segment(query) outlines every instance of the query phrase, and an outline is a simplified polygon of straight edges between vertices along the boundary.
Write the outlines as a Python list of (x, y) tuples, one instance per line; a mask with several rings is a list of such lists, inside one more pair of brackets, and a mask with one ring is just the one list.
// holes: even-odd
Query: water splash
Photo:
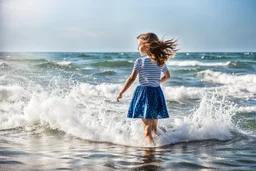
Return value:
[[(31, 127), (38, 123), (47, 129), (55, 129), (85, 140), (100, 142), (107, 142), (117, 144), (132, 146), (146, 146), (143, 136), (142, 122), (138, 119), (130, 119), (126, 118), (126, 114), (129, 102), (127, 98), (121, 103), (117, 103), (112, 100), (113, 95), (120, 89), (120, 85), (108, 84), (93, 85), (82, 83), (73, 86), (70, 91), (47, 90), (39, 87), (35, 90), (35, 85), (30, 95), (26, 90), (26, 96), (23, 94), (16, 98), (14, 103), (17, 105), (14, 110), (7, 109), (1, 116), (1, 129), (13, 128), (22, 126), (25, 127)], [(157, 146), (161, 146), (175, 143), (199, 140), (205, 140), (212, 139), (223, 140), (232, 139), (232, 133), (230, 132), (236, 128), (232, 118), (237, 110), (236, 105), (228, 101), (221, 91), (213, 93), (204, 94), (198, 107), (187, 116), (183, 118), (173, 118), (171, 112), (169, 119), (159, 120), (159, 131), (162, 135), (158, 137), (154, 136)], [(12, 108), (11, 103), (4, 104)], [(16, 91), (20, 91), (19, 87)]]

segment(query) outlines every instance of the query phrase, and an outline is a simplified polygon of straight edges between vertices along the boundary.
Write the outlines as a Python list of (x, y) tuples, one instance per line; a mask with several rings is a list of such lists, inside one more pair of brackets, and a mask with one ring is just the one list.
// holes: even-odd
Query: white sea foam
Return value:
[(85, 68), (81, 68), (81, 70), (92, 70), (94, 68), (90, 67), (83, 67)]
[(10, 66), (4, 62), (0, 61), (0, 67), (3, 68), (9, 68)]
[[(49, 92), (39, 87), (33, 86), (25, 88), (34, 90), (29, 93), (22, 93), (24, 88), (20, 87), (10, 89), (11, 94), (20, 94), (15, 97), (11, 95), (3, 99), (0, 107), (2, 112), (0, 116), (1, 129), (13, 128), (22, 126), (25, 127), (32, 127), (36, 122), (45, 127), (49, 127), (53, 129), (57, 129), (71, 135), (84, 139), (92, 141), (107, 142), (118, 144), (133, 146), (145, 146), (145, 142), (143, 136), (143, 131), (140, 119), (130, 119), (126, 118), (126, 114), (129, 103), (131, 93), (133, 92), (133, 87), (126, 93), (120, 103), (115, 103), (115, 97), (122, 85), (118, 84), (107, 84), (91, 85), (86, 83), (82, 83), (74, 86), (70, 91), (60, 95), (60, 91), (56, 92), (53, 90)], [(198, 108), (189, 114), (189, 116), (182, 118), (176, 118), (173, 122), (173, 118), (161, 120), (159, 126), (167, 131), (166, 133), (159, 129), (163, 136), (155, 137), (157, 147), (168, 144), (187, 141), (213, 139), (224, 140), (232, 138), (230, 130), (234, 129), (232, 122), (232, 118), (235, 107), (226, 102), (225, 98), (221, 99), (215, 95), (209, 97), (209, 94), (199, 93), (202, 99)], [(198, 98), (196, 94), (183, 95), (187, 98)], [(15, 101), (4, 100), (11, 98)]]
[(251, 113), (256, 112), (256, 107), (254, 106), (243, 106), (239, 107), (237, 111), (241, 113)]
[(188, 116), (181, 118), (174, 119), (174, 123), (172, 123), (172, 128), (167, 129), (167, 133), (163, 134), (163, 137), (160, 138), (158, 142), (160, 144), (169, 144), (179, 142), (184, 142), (198, 140), (204, 140), (211, 139), (224, 140), (231, 139), (232, 135), (230, 131), (236, 129), (236, 125), (234, 125), (232, 118), (236, 110), (236, 106), (225, 99), (225, 96), (219, 96), (215, 94), (211, 95), (204, 94), (202, 99), (198, 108)]
[(251, 83), (255, 84), (256, 82), (256, 74), (237, 75), (233, 74), (228, 74), (220, 72), (216, 72), (209, 70), (199, 71), (198, 76), (204, 81), (208, 81), (216, 83), (227, 84), (244, 84)]
[(46, 59), (46, 61), (50, 64), (61, 66), (66, 67), (72, 64), (72, 62), (70, 61), (53, 61), (49, 59)]
[(62, 61), (60, 62), (56, 62), (57, 64), (63, 66), (67, 66), (73, 63), (70, 61)]
[(22, 109), (23, 107), (26, 103), (27, 95), (28, 95), (26, 91), (23, 87), (16, 85), (12, 85), (14, 86), (0, 86), (0, 122), (1, 124), (0, 129), (13, 128), (14, 128), (21, 125), (24, 126), (24, 121), (22, 113)]
[(198, 61), (169, 61), (168, 60), (167, 65), (176, 66), (226, 66), (230, 65), (231, 62), (230, 61), (224, 62), (219, 62), (205, 63)]
[(222, 73), (223, 72), (215, 72), (210, 70), (207, 70), (199, 72), (197, 76), (203, 81), (216, 83), (225, 84), (222, 86), (217, 87), (220, 89), (226, 89), (224, 90), (228, 91), (229, 95), (236, 97), (240, 97), (247, 98), (254, 97), (256, 93), (256, 85), (255, 87), (256, 81), (256, 74), (239, 75)]
[[(81, 83), (83, 84), (79, 84), (79, 86), (75, 87), (71, 92), (71, 93), (75, 93), (77, 92), (88, 95), (88, 96), (99, 97), (107, 98), (112, 99), (116, 96), (118, 92), (122, 87), (120, 84), (108, 84), (104, 83), (96, 85), (89, 84), (85, 83)], [(131, 90), (124, 94), (126, 95), (130, 92), (131, 94)]]
[(2, 81), (6, 80), (6, 76), (5, 75), (1, 75), (3, 76), (0, 76), (0, 81)]
[(22, 96), (25, 91), (22, 87), (18, 86), (0, 86), (0, 101), (13, 101), (18, 98)]
[(188, 100), (198, 100), (202, 98), (203, 93), (207, 91), (207, 89), (206, 88), (202, 88), (190, 87), (178, 86), (180, 87), (162, 87), (163, 91), (165, 95), (166, 100), (172, 101), (176, 101), (180, 102)]

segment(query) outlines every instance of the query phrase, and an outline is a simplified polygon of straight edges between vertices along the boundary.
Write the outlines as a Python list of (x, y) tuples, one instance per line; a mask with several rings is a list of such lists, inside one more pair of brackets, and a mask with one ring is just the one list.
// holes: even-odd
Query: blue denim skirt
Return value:
[(160, 86), (156, 87), (144, 86), (139, 85), (136, 88), (129, 106), (128, 111), (127, 117), (130, 118), (135, 118), (156, 119), (160, 119), (167, 118), (169, 117), (166, 105), (166, 103), (162, 90)]

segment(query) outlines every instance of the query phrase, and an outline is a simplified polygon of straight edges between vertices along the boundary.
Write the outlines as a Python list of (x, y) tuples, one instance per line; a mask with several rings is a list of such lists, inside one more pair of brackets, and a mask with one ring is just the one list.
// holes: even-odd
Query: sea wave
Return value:
[(169, 61), (165, 64), (172, 66), (226, 66), (230, 65), (231, 62), (230, 61), (224, 62), (216, 62), (206, 63), (198, 61)]
[(72, 62), (70, 61), (63, 61), (59, 62), (53, 62), (61, 66), (68, 66), (72, 64)]
[(241, 98), (248, 98), (255, 97), (256, 93), (256, 85), (255, 87), (256, 79), (256, 74), (237, 75), (233, 74), (228, 74), (220, 72), (215, 72), (210, 70), (206, 70), (198, 72), (197, 76), (203, 81), (208, 82), (224, 84), (221, 86), (217, 87), (223, 89), (228, 92), (228, 94), (234, 97)]
[(21, 57), (23, 58), (19, 57), (21, 58), (15, 57), (10, 57), (5, 59), (6, 61), (15, 62), (31, 62), (36, 63), (43, 62), (47, 62), (47, 59), (37, 58), (27, 58)]
[[(18, 127), (32, 127), (36, 124), (39, 124), (47, 129), (52, 129), (61, 131), (76, 137), (96, 142), (107, 142), (124, 145), (142, 147), (146, 146), (143, 136), (143, 131), (140, 120), (133, 120), (126, 118), (126, 114), (129, 103), (125, 100), (118, 103), (114, 102), (113, 97), (122, 86), (118, 84), (109, 84), (91, 85), (86, 83), (82, 83), (73, 87), (70, 91), (60, 95), (52, 89), (50, 93), (44, 89), (36, 89), (33, 85), (33, 92), (23, 97), (21, 96), (11, 97), (16, 101), (12, 102), (7, 101), (0, 106), (2, 113), (0, 116), (1, 129), (6, 129)], [(236, 126), (232, 119), (236, 106), (228, 102), (224, 97), (217, 95), (204, 94), (198, 107), (194, 110), (190, 112), (184, 117), (174, 119), (167, 119), (161, 122), (159, 132), (161, 136), (155, 137), (156, 146), (160, 146), (182, 142), (213, 139), (222, 140), (232, 139), (231, 130), (234, 130)], [(14, 88), (13, 90), (8, 90), (15, 95), (19, 88)]]
[(254, 65), (256, 65), (256, 61), (250, 60), (243, 60), (239, 61), (231, 62), (230, 67), (233, 68), (253, 68)]
[(92, 55), (86, 53), (82, 53), (77, 56), (79, 57), (92, 57)]
[(23, 95), (25, 91), (24, 88), (23, 88), (20, 86), (4, 86), (0, 85), (0, 101), (16, 101), (14, 100), (23, 96), (21, 95)]
[(70, 67), (72, 66), (72, 62), (70, 61), (58, 61), (58, 62), (56, 61), (46, 60), (46, 62), (39, 64), (34, 65), (37, 67), (46, 68), (58, 67), (56, 68)]
[(105, 76), (114, 75), (118, 72), (111, 70), (103, 70), (103, 71), (92, 74), (95, 75), (100, 75)]
[(202, 58), (200, 59), (214, 60), (225, 60), (233, 58), (232, 57), (220, 55), (210, 55), (212, 56), (208, 55), (204, 55), (200, 57)]
[(245, 114), (252, 113), (256, 113), (256, 107), (254, 106), (242, 106), (238, 108), (238, 112), (241, 113), (247, 113)]
[(92, 66), (96, 66), (97, 67), (101, 66), (108, 67), (129, 67), (133, 66), (133, 62), (125, 61), (104, 61), (102, 62), (103, 61), (99, 62), (91, 63)]
[[(165, 95), (166, 100), (168, 101), (172, 101), (183, 102), (189, 100), (200, 100), (205, 92), (207, 91), (207, 88), (188, 87), (180, 86), (176, 86), (174, 87), (162, 87), (163, 91)], [(209, 89), (208, 90), (209, 92)]]
[(0, 68), (11, 68), (11, 66), (2, 61), (0, 61)]
[(220, 72), (215, 72), (211, 70), (206, 70), (198, 72), (197, 76), (203, 80), (203, 81), (207, 81), (216, 83), (227, 84), (255, 84), (256, 82), (256, 74), (237, 75), (233, 74), (228, 74)]

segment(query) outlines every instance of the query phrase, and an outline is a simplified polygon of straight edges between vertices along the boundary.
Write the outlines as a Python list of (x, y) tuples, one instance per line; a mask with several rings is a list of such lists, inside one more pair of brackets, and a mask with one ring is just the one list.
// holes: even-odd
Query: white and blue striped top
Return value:
[(149, 57), (145, 57), (136, 59), (134, 64), (134, 68), (133, 69), (138, 71), (139, 73), (139, 84), (145, 86), (157, 87), (160, 86), (161, 72), (164, 72), (169, 71), (165, 63), (163, 66), (159, 66), (155, 63), (152, 63)]

